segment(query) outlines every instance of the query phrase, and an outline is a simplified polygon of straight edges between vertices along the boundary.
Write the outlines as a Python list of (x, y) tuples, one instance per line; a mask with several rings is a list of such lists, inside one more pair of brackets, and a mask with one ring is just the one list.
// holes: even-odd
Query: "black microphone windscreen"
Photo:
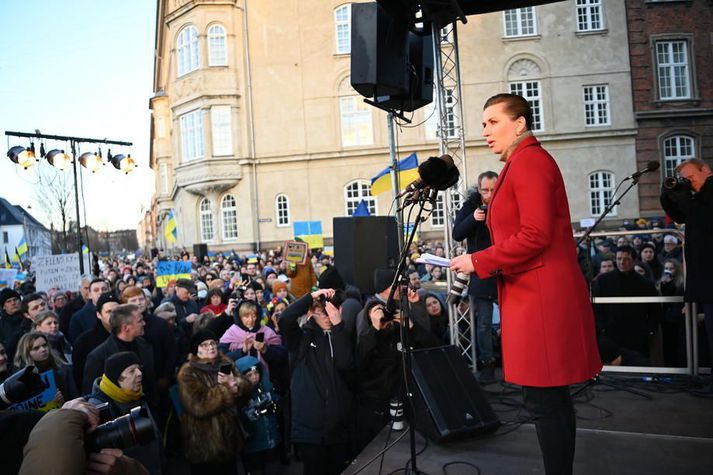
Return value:
[(660, 163), (657, 161), (649, 161), (646, 168), (650, 171), (654, 171), (659, 169), (660, 167)]

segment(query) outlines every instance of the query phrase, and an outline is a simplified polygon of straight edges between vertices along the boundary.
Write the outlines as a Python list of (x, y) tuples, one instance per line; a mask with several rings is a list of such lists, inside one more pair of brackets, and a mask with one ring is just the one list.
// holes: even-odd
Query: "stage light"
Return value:
[(93, 173), (101, 170), (104, 164), (100, 156), (91, 152), (85, 152), (79, 157), (79, 161), (81, 165), (89, 170)]
[(128, 156), (121, 154), (113, 156), (110, 155), (110, 161), (115, 168), (127, 174), (132, 171), (136, 168), (136, 163), (129, 153)]
[(62, 150), (54, 149), (49, 151), (46, 155), (46, 159), (50, 164), (60, 170), (65, 170), (71, 165), (72, 161), (71, 157)]
[(31, 143), (30, 147), (26, 148), (21, 146), (14, 146), (8, 151), (7, 156), (15, 163), (21, 166), (26, 169), (33, 165), (36, 161), (35, 152), (33, 143)]

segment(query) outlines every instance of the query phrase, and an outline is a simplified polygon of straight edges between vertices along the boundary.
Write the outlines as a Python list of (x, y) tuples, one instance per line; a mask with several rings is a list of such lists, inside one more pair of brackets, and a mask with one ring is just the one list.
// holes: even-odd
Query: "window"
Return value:
[(212, 241), (214, 237), (213, 217), (212, 210), (212, 205), (210, 199), (204, 198), (200, 203), (200, 218), (201, 240), (203, 242)]
[(209, 58), (208, 60), (209, 66), (227, 66), (226, 35), (224, 27), (215, 23), (208, 30), (208, 54)]
[(691, 136), (678, 135), (666, 138), (663, 142), (664, 172), (664, 177), (670, 177), (675, 176), (675, 168), (681, 163), (686, 160), (696, 158), (695, 147), (695, 141)]
[(351, 5), (347, 4), (339, 7), (334, 12), (336, 51), (337, 54), (350, 54), (351, 48)]
[[(426, 118), (424, 126), (426, 138), (431, 140), (439, 138), (441, 134), (439, 129), (440, 123), (440, 114), (438, 104), (439, 98), (438, 91), (434, 88), (433, 94), (434, 100), (424, 108), (424, 115)], [(456, 105), (456, 98), (452, 89), (444, 88), (445, 102), (445, 114), (446, 114), (443, 133), (444, 132), (447, 138), (457, 138), (458, 126), (458, 119)]]
[(345, 187), (345, 199), (347, 216), (351, 216), (356, 209), (359, 203), (363, 200), (366, 202), (370, 215), (376, 215), (377, 211), (376, 202), (376, 198), (370, 194), (370, 181), (366, 180), (358, 180), (350, 183)]
[(686, 40), (678, 40), (676, 41), (665, 41), (657, 42), (655, 46), (659, 98), (663, 100), (678, 99), (691, 99), (690, 75), (688, 61), (688, 45)]
[(506, 37), (532, 36), (537, 34), (536, 27), (534, 7), (525, 7), (509, 10), (505, 10), (503, 13), (505, 32)]
[(347, 79), (343, 81), (340, 87), (340, 95), (339, 102), (342, 146), (372, 145), (373, 141), (372, 110), (370, 106), (363, 102), (361, 96), (356, 96)]
[(192, 25), (183, 29), (179, 35), (177, 43), (178, 73), (179, 77), (184, 75), (199, 68), (200, 58), (200, 54), (198, 40), (198, 30)]
[(223, 238), (226, 240), (235, 239), (238, 237), (237, 214), (236, 199), (231, 195), (225, 195), (221, 202), (223, 234)]
[(524, 97), (530, 104), (533, 114), (533, 131), (540, 131), (544, 130), (541, 106), (541, 92), (540, 81), (526, 81), (524, 82), (516, 82), (510, 83), (510, 92)]
[(3, 231), (3, 242), (4, 244), (8, 244), (9, 240), (8, 232), (7, 231)]
[(212, 143), (213, 149), (213, 156), (233, 155), (231, 119), (231, 106), (212, 106), (211, 111)]
[(594, 31), (603, 29), (602, 23), (601, 4), (601, 0), (576, 0), (577, 27), (577, 31), (583, 32), (588, 31)]
[(278, 194), (276, 198), (275, 204), (276, 212), (276, 221), (278, 227), (284, 226), (288, 226), (290, 224), (289, 203), (288, 197), (284, 194)]
[(168, 167), (166, 163), (161, 163), (159, 166), (160, 194), (166, 194), (169, 192), (168, 179)]
[(609, 100), (608, 85), (594, 85), (592, 86), (584, 86), (583, 91), (584, 100), (585, 122), (586, 126), (595, 126), (610, 125)]
[(184, 162), (204, 157), (203, 119), (203, 111), (199, 109), (180, 116), (181, 137), (182, 157)]
[[(432, 227), (443, 227), (445, 224), (445, 217), (444, 192), (439, 192), (437, 197), (431, 217), (432, 221)], [(459, 185), (455, 185), (450, 191), (451, 195), (451, 206), (452, 216), (461, 206), (461, 197), (458, 191)]]
[[(592, 216), (600, 215), (603, 211), (611, 202), (613, 193), (614, 175), (606, 171), (598, 171), (589, 175), (590, 212)], [(611, 215), (617, 215), (617, 208), (615, 207), (611, 210)]]

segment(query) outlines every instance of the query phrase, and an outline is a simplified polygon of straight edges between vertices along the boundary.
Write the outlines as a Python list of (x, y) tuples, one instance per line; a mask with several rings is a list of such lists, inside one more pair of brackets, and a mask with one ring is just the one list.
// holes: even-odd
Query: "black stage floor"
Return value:
[[(650, 400), (624, 391), (615, 390), (603, 385), (588, 388), (575, 398), (578, 423), (574, 473), (580, 475), (607, 475), (672, 474), (676, 475), (713, 474), (713, 398), (696, 397), (689, 392), (690, 382), (688, 378), (675, 378), (660, 382), (644, 382), (640, 375), (610, 376), (609, 378), (652, 396)], [(485, 475), (540, 474), (544, 472), (534, 427), (527, 419), (527, 413), (521, 406), (519, 387), (496, 383), (484, 387), (492, 406), (504, 424), (495, 434), (439, 445), (429, 442), (417, 433), (416, 441), (417, 451), (423, 451), (417, 458), (417, 467), (420, 472), (430, 475), (481, 474)], [(364, 474), (410, 473), (402, 470), (411, 456), (408, 433), (386, 453), (380, 470), (380, 457), (358, 473)], [(385, 428), (344, 473), (352, 475), (382, 450), (388, 435), (392, 442), (404, 432), (391, 433)]]

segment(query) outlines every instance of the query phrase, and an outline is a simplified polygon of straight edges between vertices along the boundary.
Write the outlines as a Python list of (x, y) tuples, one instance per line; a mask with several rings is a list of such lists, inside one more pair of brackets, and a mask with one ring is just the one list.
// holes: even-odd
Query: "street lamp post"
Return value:
[[(83, 254), (83, 240), (81, 230), (78, 177), (77, 164), (78, 160), (77, 153), (77, 143), (86, 143), (112, 145), (130, 147), (134, 144), (130, 142), (101, 139), (79, 137), (41, 134), (39, 131), (32, 133), (5, 131), (5, 136), (19, 137), (38, 140), (53, 140), (69, 142), (72, 155), (72, 159), (74, 186), (75, 205), (77, 229), (77, 241), (80, 271), (81, 276), (85, 273)], [(114, 167), (119, 168), (115, 163)]]

